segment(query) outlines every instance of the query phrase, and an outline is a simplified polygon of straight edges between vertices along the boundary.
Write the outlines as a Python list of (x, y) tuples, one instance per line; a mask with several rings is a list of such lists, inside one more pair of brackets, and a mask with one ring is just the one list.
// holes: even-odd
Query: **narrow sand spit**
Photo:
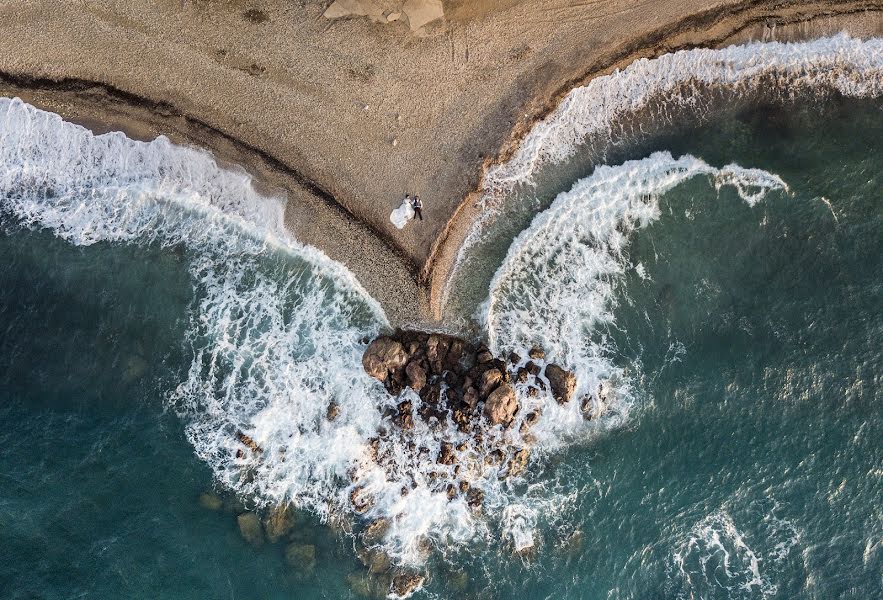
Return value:
[[(883, 0), (836, 1), (606, 0), (590, 3), (565, 0), (87, 0), (78, 4), (44, 0), (10, 0), (0, 5), (0, 90), (98, 129), (122, 129), (142, 139), (164, 133), (174, 140), (206, 147), (222, 160), (243, 165), (267, 185), (284, 190), (289, 199), (288, 223), (295, 236), (345, 263), (383, 305), (394, 324), (418, 324), (439, 314), (431, 293), (443, 282), (470, 214), (470, 199), (487, 165), (506, 158), (534, 121), (548, 113), (571, 87), (639, 58), (699, 45), (717, 46), (750, 40), (816, 37), (845, 29), (856, 35), (883, 35)], [(426, 220), (399, 231), (387, 219), (406, 191), (419, 193), (424, 200)]]

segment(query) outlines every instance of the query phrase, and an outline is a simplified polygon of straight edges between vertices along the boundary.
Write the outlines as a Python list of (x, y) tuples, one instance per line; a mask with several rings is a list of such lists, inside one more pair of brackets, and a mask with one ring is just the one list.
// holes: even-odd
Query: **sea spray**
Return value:
[(804, 92), (834, 91), (847, 97), (876, 97), (883, 94), (883, 39), (858, 40), (842, 34), (838, 36), (797, 43), (755, 43), (718, 49), (698, 49), (681, 51), (651, 59), (639, 59), (622, 70), (592, 79), (588, 84), (570, 91), (556, 110), (532, 128), (511, 159), (490, 169), (486, 174), (477, 206), (478, 213), (457, 253), (452, 270), (445, 283), (442, 304), (446, 306), (452, 288), (476, 245), (487, 243), (489, 229), (503, 213), (511, 222), (513, 210), (537, 211), (534, 201), (521, 208), (513, 206), (510, 198), (516, 189), (530, 189), (542, 168), (563, 163), (580, 151), (589, 139), (598, 140), (601, 147), (630, 142), (632, 136), (622, 130), (624, 122), (642, 114), (638, 133), (657, 130), (656, 120), (669, 120), (674, 109), (684, 109), (698, 117), (715, 109), (709, 94), (731, 93), (734, 97), (753, 97), (761, 87), (765, 96), (794, 97)]

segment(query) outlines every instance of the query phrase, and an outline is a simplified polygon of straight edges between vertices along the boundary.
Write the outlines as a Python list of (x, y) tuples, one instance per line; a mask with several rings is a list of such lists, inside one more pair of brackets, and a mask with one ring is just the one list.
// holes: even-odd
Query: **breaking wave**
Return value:
[[(595, 396), (598, 411), (607, 410), (606, 422), (611, 425), (621, 422), (630, 408), (632, 392), (623, 368), (615, 365), (611, 358), (614, 353), (603, 332), (614, 324), (613, 312), (617, 305), (617, 284), (631, 268), (643, 273), (643, 266), (630, 264), (626, 250), (633, 233), (660, 217), (659, 197), (688, 180), (702, 175), (710, 178), (717, 189), (732, 185), (744, 201), (752, 206), (772, 190), (788, 191), (786, 183), (778, 176), (759, 169), (747, 169), (734, 164), (718, 169), (689, 154), (676, 159), (668, 152), (658, 152), (645, 159), (630, 161), (615, 167), (603, 166), (562, 194), (515, 239), (491, 283), (489, 297), (480, 310), (491, 348), (496, 354), (538, 345), (546, 350), (548, 359), (569, 366), (577, 376), (576, 397)], [(560, 414), (546, 426), (558, 430), (546, 438), (551, 444), (560, 441), (560, 427), (582, 423), (579, 406), (559, 407)]]
[[(447, 302), (451, 285), (473, 246), (485, 240), (488, 229), (499, 215), (513, 210), (508, 200), (514, 190), (534, 184), (536, 176), (543, 167), (563, 163), (572, 157), (591, 140), (604, 147), (653, 129), (655, 119), (668, 121), (673, 113), (685, 109), (697, 117), (715, 109), (712, 95), (727, 93), (736, 97), (749, 96), (761, 88), (766, 96), (793, 97), (807, 91), (832, 90), (849, 97), (875, 97), (883, 95), (883, 39), (858, 40), (843, 34), (834, 37), (799, 43), (755, 43), (716, 50), (698, 49), (675, 52), (653, 59), (639, 59), (621, 71), (592, 79), (587, 85), (571, 90), (558, 108), (530, 131), (510, 160), (487, 171), (478, 205), (478, 214), (460, 248), (444, 291), (443, 304)], [(636, 131), (624, 127), (624, 122), (637, 115), (642, 115)]]

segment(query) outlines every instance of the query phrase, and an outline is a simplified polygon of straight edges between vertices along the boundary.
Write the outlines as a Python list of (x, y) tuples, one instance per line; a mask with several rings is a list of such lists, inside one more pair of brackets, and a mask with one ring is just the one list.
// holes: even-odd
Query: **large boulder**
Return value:
[(439, 375), (444, 371), (445, 363), (450, 345), (451, 339), (446, 336), (438, 334), (433, 334), (429, 336), (426, 345), (426, 356), (430, 364), (432, 370)]
[(492, 425), (507, 424), (512, 421), (519, 408), (514, 389), (509, 384), (505, 383), (495, 389), (488, 397), (485, 403), (484, 410), (484, 415)]
[(391, 338), (383, 336), (376, 339), (369, 345), (362, 358), (363, 367), (368, 374), (382, 382), (385, 382), (390, 372), (400, 369), (408, 363), (408, 355), (401, 343)]
[(460, 363), (467, 348), (467, 344), (462, 340), (457, 338), (453, 338), (450, 343), (446, 358), (446, 368), (451, 371), (455, 371), (459, 372), (461, 367)]
[(571, 372), (566, 370), (555, 364), (550, 364), (546, 366), (545, 374), (550, 384), (552, 395), (559, 404), (565, 404), (571, 400), (575, 392), (576, 386), (576, 376)]

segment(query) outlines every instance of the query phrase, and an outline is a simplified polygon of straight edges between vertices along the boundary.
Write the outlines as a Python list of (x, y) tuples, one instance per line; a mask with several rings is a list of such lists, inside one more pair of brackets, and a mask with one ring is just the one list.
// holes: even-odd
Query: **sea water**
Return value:
[[(549, 412), (537, 427), (537, 450), (527, 477), (497, 488), (485, 515), (455, 523), (426, 506), (380, 506), (436, 543), (421, 567), (430, 575), (425, 597), (536, 598), (872, 598), (883, 593), (883, 417), (880, 412), (883, 249), (881, 198), (883, 104), (836, 90), (746, 102), (697, 120), (674, 118), (599, 158), (577, 140), (499, 206), (519, 224), (513, 233), (487, 234), (465, 259), (488, 268), (464, 279), (461, 312), (473, 316), (498, 352), (537, 343), (578, 374), (581, 394), (605, 386), (603, 417), (587, 422), (573, 406)], [(383, 419), (384, 395), (359, 369), (365, 340), (386, 326), (382, 311), (345, 270), (281, 231), (283, 201), (254, 193), (247, 175), (217, 168), (206, 155), (159, 141), (143, 146), (117, 135), (98, 138), (19, 103), (4, 101), (0, 287), (0, 448), (0, 591), (4, 597), (354, 597), (346, 576), (360, 572), (347, 531), (360, 520), (345, 517), (349, 472)], [(307, 578), (285, 565), (283, 544), (252, 548), (237, 533), (235, 513), (286, 499), (301, 506), (293, 539), (317, 546), (318, 568)], [(236, 457), (239, 430), (262, 443), (265, 458)], [(226, 500), (217, 512), (200, 506), (198, 495), (214, 487)], [(387, 548), (393, 554), (412, 540), (404, 530)], [(323, 418), (332, 400), (342, 415), (331, 424)]]

